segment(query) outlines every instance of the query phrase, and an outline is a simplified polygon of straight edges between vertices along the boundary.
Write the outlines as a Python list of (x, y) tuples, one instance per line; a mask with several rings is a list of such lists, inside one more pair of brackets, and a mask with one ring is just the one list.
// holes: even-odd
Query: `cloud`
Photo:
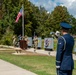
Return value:
[(37, 0), (37, 3), (36, 0), (30, 0), (31, 2), (37, 6), (40, 6), (45, 7), (46, 10), (51, 12), (54, 8), (56, 5), (55, 1), (54, 3), (53, 0), (44, 0), (40, 1), (42, 0)]
[(67, 0), (67, 3), (64, 4), (67, 8), (70, 14), (72, 14), (75, 18), (76, 16), (76, 7), (75, 9), (76, 5), (76, 0)]
[(70, 14), (72, 14), (75, 18), (76, 16), (76, 8), (75, 10), (76, 4), (76, 0), (41, 0), (43, 1), (39, 0), (28, 0), (30, 1), (37, 6), (41, 6), (45, 7), (46, 10), (50, 12), (54, 10), (55, 7), (59, 5), (63, 5), (63, 6), (67, 7), (68, 10)]

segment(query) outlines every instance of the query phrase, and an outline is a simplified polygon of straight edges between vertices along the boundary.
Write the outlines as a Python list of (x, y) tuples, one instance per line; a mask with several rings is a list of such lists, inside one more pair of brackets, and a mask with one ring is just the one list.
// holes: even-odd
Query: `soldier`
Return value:
[(26, 43), (26, 50), (28, 46), (28, 38), (26, 34), (24, 39)]
[(22, 39), (21, 33), (18, 37), (18, 39), (17, 46), (20, 47), (20, 42)]
[(69, 33), (69, 29), (73, 28), (72, 27), (72, 26), (65, 22), (61, 22), (60, 24), (62, 29), (61, 32), (63, 36), (59, 37), (58, 40), (57, 50), (56, 59), (56, 63), (57, 75), (72, 75), (72, 72), (74, 68), (74, 63), (72, 54), (74, 43), (74, 39), (73, 38)]
[(33, 40), (34, 42), (34, 53), (36, 51), (38, 44), (38, 39), (36, 35)]
[(61, 37), (60, 36), (60, 32), (58, 31), (56, 31), (55, 36), (57, 38)]
[(13, 36), (13, 45), (15, 48), (16, 44), (16, 36)]
[(28, 44), (28, 39), (27, 35), (25, 35), (24, 39)]

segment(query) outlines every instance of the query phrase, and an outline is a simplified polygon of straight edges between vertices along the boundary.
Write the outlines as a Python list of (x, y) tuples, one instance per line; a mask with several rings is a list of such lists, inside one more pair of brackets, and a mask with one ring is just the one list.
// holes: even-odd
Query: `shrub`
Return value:
[(7, 29), (0, 42), (0, 44), (7, 45), (12, 45), (12, 43), (13, 31), (9, 29)]

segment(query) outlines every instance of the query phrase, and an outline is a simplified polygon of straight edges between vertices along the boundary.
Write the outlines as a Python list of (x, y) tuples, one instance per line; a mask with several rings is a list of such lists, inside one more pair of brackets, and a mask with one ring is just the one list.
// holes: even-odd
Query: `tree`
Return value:
[(70, 14), (69, 13), (67, 10), (67, 8), (63, 6), (64, 7), (60, 6), (57, 6), (54, 10), (55, 11), (52, 11), (51, 15), (53, 17), (49, 20), (51, 20), (51, 24), (50, 24), (53, 28), (54, 32), (55, 31), (60, 29), (60, 22), (64, 21), (69, 22), (70, 22), (69, 19)]
[[(8, 45), (12, 45), (13, 40), (12, 42), (13, 37), (12, 39), (13, 35), (13, 31), (8, 27), (6, 30), (5, 34), (3, 34), (3, 37), (1, 39), (0, 44)], [(10, 31), (11, 31), (11, 32), (10, 33)]]
[(76, 20), (71, 14), (70, 17), (70, 23), (72, 26), (71, 33), (75, 35), (76, 35), (76, 31), (75, 33), (76, 29)]
[(0, 19), (2, 19), (2, 2), (4, 1), (0, 0)]
[(46, 10), (45, 9), (45, 8), (40, 6), (39, 11), (40, 9), (39, 14), (37, 18), (38, 20), (37, 24), (38, 23), (37, 29), (36, 30), (36, 34), (37, 32), (38, 36), (42, 36), (44, 39), (45, 35), (47, 37), (50, 32), (49, 33), (49, 29), (48, 25), (49, 27), (48, 18), (49, 17)]
[(54, 31), (54, 32), (60, 29), (60, 22), (65, 21), (66, 21), (72, 25), (73, 26), (72, 33), (73, 34), (75, 34), (76, 24), (76, 19), (71, 15), (69, 13), (66, 7), (59, 6), (55, 7), (55, 8), (51, 13), (47, 13), (47, 12), (44, 7), (40, 7), (42, 6), (38, 7), (36, 6), (29, 1), (27, 0), (0, 0), (2, 8), (1, 6), (0, 9), (1, 7), (0, 12), (1, 13), (3, 14), (1, 16), (0, 14), (1, 19), (0, 20), (0, 39), (2, 39), (3, 38), (5, 33), (8, 28), (12, 31), (9, 32), (13, 31), (13, 34), (20, 35), (18, 34), (22, 34), (22, 18), (21, 20), (22, 16), (19, 20), (18, 23), (15, 23), (16, 18), (18, 13), (20, 10), (22, 6), (23, 3), (24, 5), (24, 21), (25, 35), (29, 36), (33, 36), (35, 31), (36, 35), (40, 36), (44, 38), (44, 37), (48, 37), (50, 36), (50, 32)]

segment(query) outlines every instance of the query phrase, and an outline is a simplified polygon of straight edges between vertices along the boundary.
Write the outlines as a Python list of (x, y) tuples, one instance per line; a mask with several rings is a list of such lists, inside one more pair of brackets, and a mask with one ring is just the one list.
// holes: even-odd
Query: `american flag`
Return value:
[(17, 23), (19, 19), (22, 15), (22, 7), (19, 12), (15, 21)]

